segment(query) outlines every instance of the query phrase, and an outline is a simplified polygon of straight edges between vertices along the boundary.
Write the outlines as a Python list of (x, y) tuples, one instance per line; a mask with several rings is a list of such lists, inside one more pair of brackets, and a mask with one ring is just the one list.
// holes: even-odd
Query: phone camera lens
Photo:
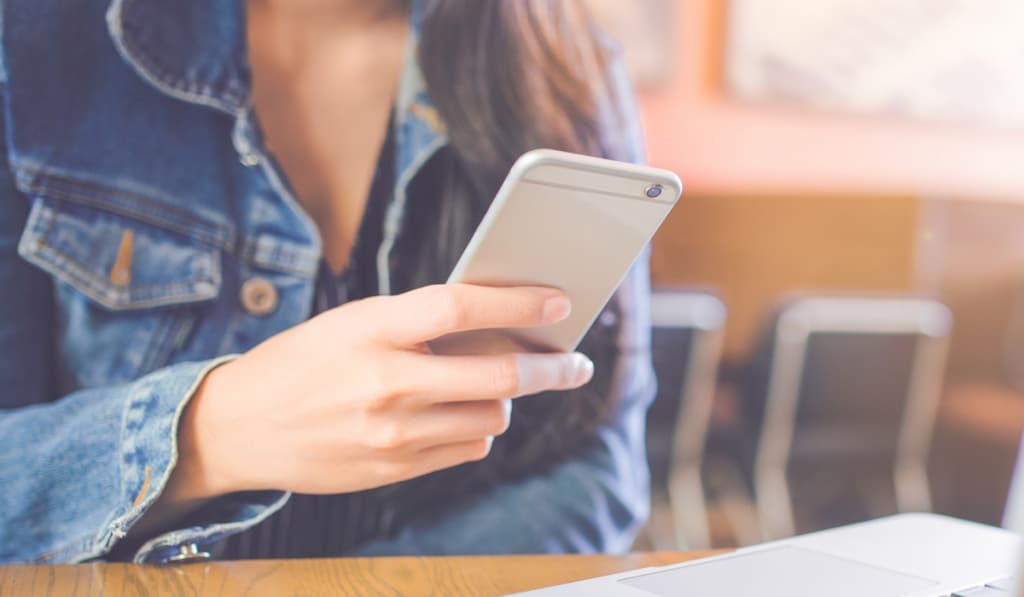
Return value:
[(661, 196), (663, 192), (663, 186), (659, 184), (653, 184), (646, 187), (645, 192), (646, 197), (651, 199), (655, 199)]

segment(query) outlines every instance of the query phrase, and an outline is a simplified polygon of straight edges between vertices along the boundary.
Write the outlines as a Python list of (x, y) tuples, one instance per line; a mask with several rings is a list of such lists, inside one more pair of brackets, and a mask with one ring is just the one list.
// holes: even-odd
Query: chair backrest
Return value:
[(658, 383), (657, 395), (648, 415), (648, 452), (654, 483), (665, 483), (672, 463), (699, 461), (702, 455), (716, 380), (726, 314), (724, 304), (712, 294), (683, 288), (657, 288), (652, 295), (652, 358)]
[[(952, 317), (945, 305), (930, 299), (902, 297), (824, 297), (802, 297), (788, 301), (778, 313), (764, 346), (770, 351), (765, 368), (764, 416), (755, 459), (755, 475), (758, 491), (778, 495), (780, 500), (788, 500), (785, 477), (790, 463), (802, 457), (885, 456), (898, 469), (911, 462), (916, 471), (923, 470), (939, 400)], [(904, 495), (921, 494), (921, 508), (928, 508), (927, 489), (903, 491)], [(901, 483), (897, 470), (897, 485), (920, 487), (919, 478)], [(914, 497), (900, 498), (901, 505), (914, 502)]]
[(805, 297), (790, 301), (779, 311), (773, 335), (770, 371), (765, 398), (765, 414), (759, 453), (766, 458), (787, 460), (797, 442), (832, 439), (843, 440), (846, 428), (863, 440), (855, 448), (896, 447), (907, 416), (933, 415), (938, 395), (936, 384), (944, 371), (944, 346), (953, 322), (948, 308), (934, 300), (917, 298)]
[(1024, 390), (1024, 280), (1015, 287), (1007, 328), (1003, 339), (1004, 345), (1004, 367), (1012, 384), (1019, 389)]
[(807, 341), (795, 415), (792, 452), (794, 456), (807, 455), (817, 456), (830, 454), (893, 455), (897, 450), (903, 418), (910, 394), (914, 362), (918, 355), (919, 335), (910, 333), (862, 333), (818, 331), (810, 334)]

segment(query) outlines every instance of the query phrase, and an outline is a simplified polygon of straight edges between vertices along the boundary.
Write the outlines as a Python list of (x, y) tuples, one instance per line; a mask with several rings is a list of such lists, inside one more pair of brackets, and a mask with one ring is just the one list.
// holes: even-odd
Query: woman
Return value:
[(472, 0), (184, 0), (172, 3), (155, 0), (5, 0), (3, 9), (2, 127), (6, 163), (0, 178), (0, 432), (0, 561), (73, 562), (102, 558), (164, 563), (210, 556), (234, 558), (364, 554), (625, 550), (648, 509), (642, 422), (651, 390), (645, 329), (646, 268), (637, 267), (582, 345), (591, 357), (526, 353), (508, 344), (485, 354), (432, 354), (427, 342), (459, 330), (542, 325), (560, 320), (572, 307), (555, 289), (436, 286), (443, 282), (512, 162), (525, 150), (545, 146), (630, 160), (640, 158), (637, 124), (627, 87), (576, 0)]

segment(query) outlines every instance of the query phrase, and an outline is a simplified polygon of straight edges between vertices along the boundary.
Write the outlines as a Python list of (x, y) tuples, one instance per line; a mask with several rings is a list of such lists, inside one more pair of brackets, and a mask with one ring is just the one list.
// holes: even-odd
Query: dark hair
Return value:
[[(419, 45), (419, 62), (430, 98), (447, 126), (450, 145), (442, 157), (444, 174), (433, 180), (425, 191), (455, 204), (439, 212), (449, 214), (449, 220), (437, 222), (438, 209), (419, 213), (412, 204), (408, 215), (427, 226), (440, 226), (425, 233), (437, 252), (419, 251), (418, 273), (407, 280), (409, 287), (443, 281), (468, 241), (469, 237), (514, 161), (527, 150), (544, 147), (625, 160), (637, 158), (629, 152), (632, 140), (615, 122), (624, 117), (610, 79), (612, 53), (599, 34), (581, 0), (431, 0), (423, 17)], [(478, 472), (469, 479), (486, 483), (537, 472), (542, 466), (552, 466), (579, 449), (608, 415), (613, 371), (617, 354), (615, 325), (617, 305), (613, 304), (580, 346), (596, 363), (595, 379), (586, 389), (521, 399), (515, 404), (511, 429), (495, 442), (491, 459), (470, 465)], [(412, 482), (419, 487), (413, 492), (422, 509), (431, 489), (451, 494), (454, 486), (466, 483), (467, 476), (442, 473)]]
[(419, 64), (431, 99), (447, 129), (450, 144), (440, 178), (429, 181), (429, 193), (436, 195), (440, 186), (442, 199), (456, 204), (442, 211), (449, 219), (438, 223), (431, 252), (424, 252), (409, 282), (413, 287), (444, 280), (514, 161), (530, 149), (547, 148), (630, 161), (630, 136), (620, 134), (625, 127), (610, 78), (612, 55), (609, 44), (602, 40), (582, 0), (428, 0), (420, 29)]
[(526, 150), (543, 147), (609, 157), (624, 157), (606, 142), (600, 127), (600, 104), (612, 95), (608, 76), (608, 50), (602, 43), (581, 0), (516, 0), (512, 1), (432, 0), (424, 16), (420, 44), (420, 64), (430, 94), (443, 120), (449, 124), (452, 146), (466, 165), (493, 178), (501, 178), (516, 159)]

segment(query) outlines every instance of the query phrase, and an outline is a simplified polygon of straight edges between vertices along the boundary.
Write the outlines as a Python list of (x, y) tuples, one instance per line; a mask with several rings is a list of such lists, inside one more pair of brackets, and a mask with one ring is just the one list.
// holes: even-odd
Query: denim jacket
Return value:
[[(244, 46), (244, 2), (232, 0), (0, 0), (0, 153), (0, 385), (0, 562), (77, 562), (103, 558), (159, 497), (175, 464), (177, 421), (197, 385), (214, 366), (309, 318), (321, 250), (317, 228), (296, 201), (260, 139), (253, 115)], [(647, 270), (641, 262), (618, 292), (624, 322), (618, 341), (629, 349), (616, 365), (615, 388), (622, 406), (586, 451), (541, 476), (504, 485), (442, 520), (423, 521), (360, 550), (361, 554), (583, 551), (626, 549), (648, 510), (647, 470), (643, 450), (644, 417), (653, 382), (647, 358)], [(379, 292), (389, 294), (395, 243), (405, 226), (406, 191), (425, 163), (448, 142), (413, 59), (408, 60), (396, 105), (396, 184), (378, 254)], [(169, 562), (181, 553), (260, 523), (290, 498), (280, 491), (228, 495), (210, 517), (148, 540), (134, 556), (138, 562)], [(413, 0), (414, 35), (423, 1)], [(634, 117), (629, 134), (640, 157)]]

